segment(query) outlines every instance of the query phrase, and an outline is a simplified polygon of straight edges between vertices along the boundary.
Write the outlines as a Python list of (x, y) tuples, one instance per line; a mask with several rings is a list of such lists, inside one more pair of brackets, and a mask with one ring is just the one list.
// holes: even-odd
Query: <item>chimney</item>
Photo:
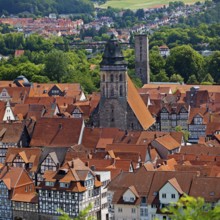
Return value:
[(59, 130), (63, 129), (62, 128), (62, 123), (59, 123)]

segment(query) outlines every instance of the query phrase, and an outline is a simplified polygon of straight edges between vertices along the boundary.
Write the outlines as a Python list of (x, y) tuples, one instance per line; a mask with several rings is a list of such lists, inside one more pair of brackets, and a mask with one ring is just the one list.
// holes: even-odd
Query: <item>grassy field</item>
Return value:
[[(102, 8), (106, 8), (109, 6), (116, 8), (120, 8), (129, 9), (133, 10), (142, 8), (145, 9), (149, 8), (160, 7), (164, 5), (166, 5), (170, 2), (174, 1), (176, 0), (108, 0), (105, 5), (101, 5)], [(190, 3), (188, 4), (194, 3), (199, 1), (197, 0), (181, 0), (185, 3)]]

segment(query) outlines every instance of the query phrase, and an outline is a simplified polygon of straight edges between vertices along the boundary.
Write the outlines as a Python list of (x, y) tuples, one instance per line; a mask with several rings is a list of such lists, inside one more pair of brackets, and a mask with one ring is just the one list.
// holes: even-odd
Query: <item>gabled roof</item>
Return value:
[[(192, 172), (190, 171), (186, 172), (182, 172), (164, 171), (156, 171), (154, 175), (153, 181), (151, 183), (151, 187), (148, 196), (148, 204), (151, 204), (157, 201), (158, 195), (159, 190), (170, 180), (174, 177), (177, 181), (180, 187), (180, 189), (187, 194), (189, 193), (191, 185), (193, 178), (195, 178), (197, 174), (197, 172)], [(175, 185), (176, 188), (178, 186), (174, 183), (176, 182), (172, 180), (171, 183)]]
[(53, 147), (57, 146), (62, 147), (69, 147), (79, 143), (79, 139), (83, 125), (83, 119), (79, 118), (80, 119), (72, 118), (40, 118), (36, 123), (32, 137), (31, 141), (30, 146), (44, 146)]
[(203, 118), (203, 124), (208, 124), (209, 122), (209, 114), (210, 116), (209, 110), (208, 112), (206, 108), (191, 108), (190, 111), (189, 115), (188, 124), (194, 123), (193, 122), (194, 117), (199, 116), (202, 118)]
[(133, 111), (137, 118), (143, 129), (146, 130), (152, 126), (155, 122), (155, 119), (154, 119), (146, 106), (138, 93), (137, 89), (136, 89), (128, 75), (127, 76), (128, 85), (128, 89), (127, 100), (129, 105)]
[(23, 168), (17, 167), (10, 167), (8, 171), (4, 176), (2, 179), (2, 180), (5, 184), (9, 190), (20, 187), (26, 184), (30, 184), (33, 183), (31, 179), (27, 173)]
[(8, 148), (5, 160), (5, 163), (12, 163), (14, 159), (15, 159), (17, 155), (20, 155), (22, 159), (23, 159), (25, 163), (32, 163), (32, 169), (31, 167), (30, 171), (35, 172), (37, 171), (42, 150), (38, 148), (16, 148), (10, 147), (12, 148)]
[[(56, 182), (54, 187), (53, 185), (53, 189), (61, 190), (59, 183), (61, 182), (64, 183), (70, 183), (69, 187), (64, 190), (68, 191), (79, 192), (87, 191), (86, 187), (83, 186), (82, 181), (85, 181), (89, 173), (94, 177), (95, 177), (95, 187), (100, 187), (101, 183), (97, 180), (95, 173), (78, 158), (77, 158), (67, 162), (57, 171), (45, 171), (44, 176), (44, 181)], [(48, 186), (45, 186), (42, 182), (40, 186), (45, 188)]]
[(181, 188), (175, 177), (167, 181), (181, 194), (185, 194), (184, 193)]
[(135, 187), (136, 186), (131, 185), (133, 186), (128, 187), (128, 189), (137, 197), (135, 198), (139, 198), (140, 197)]

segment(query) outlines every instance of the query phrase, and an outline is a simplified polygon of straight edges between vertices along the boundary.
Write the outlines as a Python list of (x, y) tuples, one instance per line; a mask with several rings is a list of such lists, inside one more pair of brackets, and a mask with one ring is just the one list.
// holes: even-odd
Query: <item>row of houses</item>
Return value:
[(19, 18), (15, 17), (13, 18), (0, 18), (0, 23), (7, 24), (8, 24), (14, 27), (18, 32), (22, 32), (27, 36), (30, 34), (37, 33), (42, 35), (45, 36), (56, 35), (54, 36), (68, 35), (79, 34), (79, 30), (84, 24), (83, 20), (81, 19), (74, 21), (69, 20), (71, 19), (66, 19), (62, 18), (56, 19), (47, 17), (34, 19), (32, 18)]
[[(167, 132), (171, 131), (175, 131), (177, 127), (181, 127), (182, 130), (189, 131), (189, 142), (194, 143), (198, 143), (199, 139), (209, 141), (215, 133), (218, 134), (218, 124), (216, 124), (219, 120), (219, 86), (206, 86), (202, 85), (198, 86), (174, 84), (146, 84), (137, 91), (151, 114), (155, 118), (154, 130)], [(94, 93), (86, 97), (79, 84), (30, 84), (25, 77), (20, 76), (14, 82), (0, 82), (0, 120), (5, 122), (14, 121), (22, 121), (25, 119), (38, 119), (42, 117), (64, 117), (83, 118), (88, 126), (93, 119), (94, 112), (98, 111), (100, 98), (100, 94)]]

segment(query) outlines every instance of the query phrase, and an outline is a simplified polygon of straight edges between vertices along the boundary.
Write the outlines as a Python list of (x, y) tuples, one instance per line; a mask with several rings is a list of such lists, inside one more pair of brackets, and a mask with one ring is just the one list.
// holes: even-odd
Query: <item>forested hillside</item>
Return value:
[(0, 13), (13, 14), (25, 13), (29, 13), (37, 15), (47, 15), (50, 13), (91, 13), (94, 9), (92, 2), (89, 0), (6, 0), (0, 0)]

